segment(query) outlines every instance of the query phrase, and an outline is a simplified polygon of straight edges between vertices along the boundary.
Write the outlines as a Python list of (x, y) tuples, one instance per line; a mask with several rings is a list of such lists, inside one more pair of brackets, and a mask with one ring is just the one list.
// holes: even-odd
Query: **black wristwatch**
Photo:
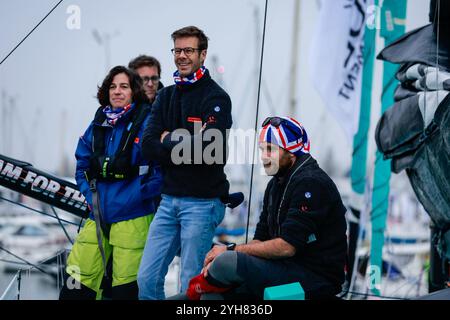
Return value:
[(227, 251), (234, 251), (236, 246), (236, 243), (229, 243), (226, 245)]

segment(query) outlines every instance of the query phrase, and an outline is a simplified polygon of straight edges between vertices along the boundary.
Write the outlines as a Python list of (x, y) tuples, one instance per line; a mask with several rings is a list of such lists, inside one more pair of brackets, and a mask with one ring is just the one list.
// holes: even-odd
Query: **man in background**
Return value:
[(140, 55), (129, 62), (128, 67), (133, 70), (136, 71), (143, 81), (143, 86), (146, 94), (151, 103), (153, 103), (155, 99), (157, 90), (158, 90), (164, 87), (160, 81), (161, 73), (161, 66), (159, 61), (155, 58), (151, 56), (145, 55)]

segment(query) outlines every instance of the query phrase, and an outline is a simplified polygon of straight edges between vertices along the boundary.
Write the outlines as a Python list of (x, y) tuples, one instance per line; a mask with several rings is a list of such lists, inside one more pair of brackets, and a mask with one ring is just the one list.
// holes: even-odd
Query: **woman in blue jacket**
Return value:
[(160, 167), (153, 163), (144, 160), (141, 154), (141, 140), (143, 129), (148, 121), (151, 108), (142, 86), (142, 81), (136, 73), (122, 66), (117, 66), (110, 71), (99, 88), (97, 95), (100, 106), (87, 130), (79, 140), (75, 155), (77, 160), (76, 175), (77, 184), (89, 203), (91, 214), (79, 235), (68, 258), (66, 270), (69, 276), (60, 294), (60, 299), (100, 299), (102, 295), (102, 281), (112, 283), (111, 298), (116, 299), (137, 299), (138, 292), (137, 283), (137, 274), (149, 227), (155, 213), (157, 200), (160, 194), (161, 178)]

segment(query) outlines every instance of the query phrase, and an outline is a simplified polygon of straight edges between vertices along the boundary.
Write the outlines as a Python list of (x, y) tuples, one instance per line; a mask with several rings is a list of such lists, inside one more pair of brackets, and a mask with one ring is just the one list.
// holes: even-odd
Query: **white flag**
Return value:
[(310, 73), (313, 83), (329, 110), (336, 118), (344, 130), (351, 144), (358, 128), (362, 81), (363, 59), (364, 33), (366, 24), (367, 8), (373, 5), (373, 0), (322, 0), (321, 5), (318, 24), (316, 28), (310, 58)]

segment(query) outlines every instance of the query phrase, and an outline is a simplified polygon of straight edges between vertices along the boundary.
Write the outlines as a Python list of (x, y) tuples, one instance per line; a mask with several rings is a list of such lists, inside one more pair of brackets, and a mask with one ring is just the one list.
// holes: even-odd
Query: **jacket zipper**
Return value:
[(281, 233), (281, 229), (280, 220), (279, 222), (280, 216), (281, 208), (283, 204), (284, 199), (291, 180), (292, 178), (295, 174), (311, 157), (310, 155), (303, 163), (299, 165), (291, 175), (287, 183), (282, 196), (278, 210), (277, 222), (278, 226), (278, 235), (279, 237)]

